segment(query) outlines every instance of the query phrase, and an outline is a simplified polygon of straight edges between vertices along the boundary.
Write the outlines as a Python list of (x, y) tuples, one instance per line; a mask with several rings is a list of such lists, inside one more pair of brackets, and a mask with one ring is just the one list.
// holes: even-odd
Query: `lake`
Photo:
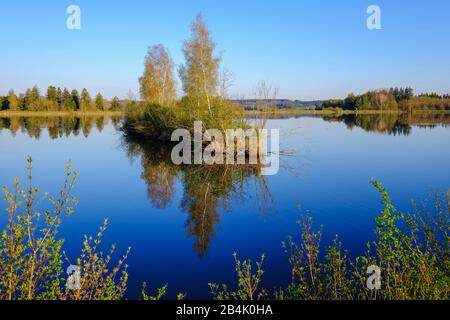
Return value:
[[(66, 241), (64, 247), (69, 259), (76, 260), (85, 234), (96, 234), (105, 217), (109, 219), (108, 229), (105, 235), (105, 252), (112, 243), (117, 244), (117, 257), (130, 246), (132, 250), (128, 260), (130, 277), (127, 298), (139, 298), (144, 281), (153, 292), (165, 284), (169, 284), (168, 297), (173, 298), (181, 291), (189, 299), (210, 298), (208, 282), (235, 284), (233, 252), (237, 252), (239, 258), (250, 258), (254, 261), (265, 253), (263, 284), (268, 289), (286, 285), (290, 279), (290, 268), (280, 243), (290, 235), (298, 238), (300, 210), (311, 214), (318, 229), (323, 224), (323, 244), (328, 244), (337, 234), (352, 256), (364, 252), (366, 242), (373, 239), (374, 219), (381, 207), (378, 195), (370, 184), (371, 179), (381, 180), (399, 210), (409, 211), (413, 200), (423, 202), (434, 192), (447, 193), (450, 187), (450, 115), (411, 116), (387, 115), (326, 117), (304, 116), (269, 120), (268, 127), (280, 129), (280, 172), (274, 176), (261, 176), (256, 168), (248, 167), (230, 167), (174, 166), (170, 161), (170, 150), (160, 146), (124, 138), (119, 128), (121, 119), (104, 117), (64, 118), (52, 117), (0, 118), (0, 185), (12, 186), (14, 176), (24, 181), (27, 155), (33, 157), (35, 183), (44, 191), (55, 193), (62, 185), (66, 163), (70, 158), (79, 174), (74, 193), (79, 202), (73, 215), (64, 219), (61, 235)], [(5, 203), (1, 202), (1, 227), (6, 223)]]

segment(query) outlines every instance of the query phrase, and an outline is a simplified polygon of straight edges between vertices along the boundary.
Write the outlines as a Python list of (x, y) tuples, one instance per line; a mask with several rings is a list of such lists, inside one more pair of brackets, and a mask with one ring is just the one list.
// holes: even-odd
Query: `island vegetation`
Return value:
[(220, 66), (221, 58), (215, 52), (216, 45), (201, 15), (199, 14), (191, 26), (191, 38), (185, 41), (183, 45), (183, 54), (186, 62), (177, 69), (182, 85), (183, 95), (181, 99), (177, 99), (176, 89), (177, 83), (175, 75), (174, 64), (166, 48), (160, 44), (149, 47), (145, 62), (144, 72), (140, 80), (140, 87), (141, 101), (129, 105), (126, 109), (126, 114), (123, 129), (126, 134), (144, 136), (162, 141), (170, 141), (170, 137), (173, 130), (181, 128), (193, 131), (194, 121), (202, 121), (204, 131), (208, 128), (214, 128), (224, 131), (230, 128), (243, 128), (245, 124), (237, 108), (234, 108), (227, 98), (227, 90), (230, 78), (226, 69), (221, 71)]

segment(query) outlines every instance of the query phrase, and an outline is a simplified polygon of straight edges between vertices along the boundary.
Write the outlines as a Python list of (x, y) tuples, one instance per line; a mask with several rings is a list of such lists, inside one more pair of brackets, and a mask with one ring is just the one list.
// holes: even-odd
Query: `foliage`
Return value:
[(127, 251), (112, 269), (109, 269), (111, 260), (115, 250), (115, 245), (112, 246), (108, 254), (104, 256), (103, 252), (97, 252), (101, 244), (103, 235), (106, 230), (107, 224), (107, 219), (104, 224), (100, 229), (96, 238), (85, 236), (85, 238), (80, 256), (75, 263), (80, 269), (81, 276), (79, 289), (75, 290), (66, 289), (61, 296), (62, 299), (77, 300), (117, 300), (122, 299), (125, 293), (128, 279), (127, 266), (125, 262), (131, 249), (129, 247)]
[(183, 51), (185, 59), (185, 64), (180, 67), (179, 72), (183, 86), (183, 90), (185, 94), (185, 98), (193, 108), (201, 109), (206, 107), (211, 117), (214, 114), (212, 108), (213, 103), (212, 99), (217, 96), (218, 83), (220, 58), (214, 55), (215, 44), (211, 37), (208, 29), (201, 15), (198, 15), (191, 26), (191, 39), (184, 42)]
[(111, 103), (110, 108), (111, 111), (115, 111), (120, 110), (121, 106), (120, 105), (120, 101), (118, 97), (116, 96), (112, 99)]
[[(96, 97), (93, 104), (89, 92), (85, 87), (82, 91), (80, 95), (76, 89), (70, 91), (65, 88), (61, 89), (53, 86), (48, 86), (45, 96), (42, 96), (37, 86), (33, 86), (31, 89), (27, 89), (23, 94), (16, 95), (13, 90), (10, 90), (7, 96), (3, 97), (0, 96), (0, 110), (19, 111), (77, 111), (100, 110), (108, 110), (108, 105), (104, 100), (100, 93)], [(109, 105), (109, 110), (122, 110), (122, 105), (116, 96)]]
[[(381, 213), (375, 220), (377, 225), (375, 230), (376, 240), (368, 250), (368, 258), (359, 258), (363, 268), (370, 264), (375, 264), (381, 268), (383, 277), (383, 286), (376, 297), (366, 289), (360, 293), (367, 297), (393, 300), (418, 299), (449, 299), (450, 280), (449, 265), (450, 260), (449, 249), (450, 238), (447, 236), (450, 223), (449, 216), (449, 208), (444, 209), (442, 199), (437, 199), (434, 208), (435, 212), (429, 214), (428, 209), (418, 210), (413, 214), (406, 215), (396, 210), (387, 192), (379, 182), (371, 182), (380, 194), (384, 208)], [(361, 272), (358, 277), (363, 277)]]
[(322, 108), (340, 108), (344, 110), (398, 110), (398, 104), (392, 89), (390, 90), (384, 90), (370, 91), (360, 96), (356, 96), (351, 94), (344, 100), (331, 100), (327, 101), (322, 104)]
[(80, 108), (82, 111), (86, 111), (91, 109), (93, 108), (92, 103), (92, 101), (89, 93), (87, 89), (85, 88), (84, 88), (81, 93), (80, 104)]
[[(183, 86), (184, 95), (179, 101), (175, 101), (175, 81), (173, 77), (173, 63), (165, 48), (161, 45), (150, 46), (146, 59), (144, 74), (140, 79), (143, 102), (129, 104), (126, 109), (126, 118), (123, 128), (126, 135), (138, 135), (168, 142), (172, 133), (176, 129), (183, 128), (193, 132), (194, 121), (203, 121), (204, 129), (215, 128), (224, 131), (229, 128), (240, 128), (246, 126), (241, 117), (241, 112), (235, 108), (224, 98), (232, 76), (226, 68), (221, 76), (219, 74), (220, 58), (215, 55), (215, 44), (211, 37), (206, 24), (199, 14), (191, 26), (191, 38), (184, 43), (183, 51), (185, 58), (185, 64), (180, 67), (179, 73)], [(219, 90), (223, 96), (218, 95)]]
[(94, 104), (95, 104), (95, 108), (99, 110), (105, 110), (105, 104), (103, 96), (99, 93), (96, 96)]
[(141, 292), (141, 293), (143, 300), (150, 301), (156, 301), (160, 300), (166, 295), (168, 286), (167, 284), (160, 288), (159, 288), (157, 293), (155, 296), (151, 296), (146, 293), (146, 288), (147, 286), (145, 282), (143, 285), (143, 288)]
[(215, 116), (210, 115), (207, 109), (202, 109), (192, 108), (189, 99), (183, 99), (174, 106), (170, 107), (152, 104), (141, 103), (133, 104), (131, 108), (126, 108), (126, 116), (122, 128), (125, 134), (151, 138), (165, 142), (170, 142), (170, 138), (173, 131), (181, 128), (193, 132), (195, 121), (202, 121), (205, 128), (217, 128), (224, 131), (227, 129), (246, 128), (247, 124), (242, 117), (242, 112), (233, 107), (230, 103), (217, 97), (212, 100), (211, 109)]
[(420, 96), (411, 98), (411, 99), (403, 101), (400, 105), (401, 105), (402, 109), (407, 110), (434, 110), (441, 111), (450, 110), (450, 98), (447, 96), (439, 97), (422, 95)]
[(156, 45), (149, 47), (147, 55), (145, 59), (145, 67), (143, 75), (139, 80), (140, 84), (140, 91), (142, 100), (150, 104), (154, 104), (170, 106), (174, 105), (176, 100), (176, 81), (174, 77), (174, 64), (167, 50), (161, 45)]
[(236, 291), (229, 291), (228, 286), (224, 284), (221, 286), (214, 283), (209, 284), (214, 299), (219, 300), (252, 300), (259, 299), (264, 292), (260, 289), (261, 279), (264, 272), (262, 266), (265, 257), (262, 254), (261, 260), (256, 263), (256, 270), (253, 272), (252, 260), (247, 260), (241, 261), (237, 258), (237, 254), (235, 252), (233, 255), (235, 262), (235, 268), (238, 281), (238, 287)]
[(400, 88), (390, 88), (390, 89), (370, 91), (358, 96), (351, 94), (344, 100), (337, 99), (324, 101), (319, 109), (325, 109), (340, 108), (344, 110), (368, 110), (391, 111), (401, 110), (405, 111), (424, 110), (450, 110), (450, 100), (447, 94), (442, 96), (435, 93), (427, 94), (422, 94), (418, 96), (414, 96), (412, 87)]
[[(146, 292), (147, 285), (148, 284), (144, 283), (143, 288), (141, 292), (142, 298), (145, 301), (157, 301), (161, 300), (165, 297), (167, 293), (168, 286), (167, 284), (160, 288), (158, 288), (157, 294), (154, 296), (148, 295)], [(180, 301), (185, 299), (186, 295), (182, 293), (178, 293), (177, 296), (177, 300)]]
[[(122, 298), (124, 294), (128, 277), (124, 263), (128, 253), (109, 271), (109, 266), (114, 246), (106, 257), (99, 250), (102, 236), (106, 229), (106, 221), (96, 238), (86, 236), (80, 256), (75, 263), (80, 269), (80, 288), (75, 290), (69, 290), (63, 277), (64, 255), (62, 251), (64, 240), (58, 238), (59, 229), (63, 218), (69, 216), (73, 213), (76, 200), (71, 193), (78, 173), (72, 171), (70, 161), (67, 166), (64, 184), (57, 198), (41, 192), (33, 183), (32, 170), (32, 159), (28, 158), (28, 180), (26, 189), (20, 189), (19, 180), (15, 179), (14, 188), (11, 192), (4, 186), (3, 191), (7, 206), (8, 224), (1, 234), (0, 243), (0, 300), (9, 300), (18, 299), (37, 300), (72, 299), (76, 300), (99, 299), (109, 300)], [(39, 211), (45, 199), (50, 202), (51, 207), (43, 212)], [(116, 279), (119, 273), (121, 278)]]
[[(305, 215), (300, 223), (301, 228), (299, 245), (291, 237), (282, 246), (288, 255), (292, 271), (291, 283), (285, 288), (275, 290), (271, 297), (275, 299), (288, 300), (348, 300), (352, 299), (417, 300), (432, 299), (430, 300), (450, 299), (450, 238), (448, 234), (450, 222), (448, 203), (439, 196), (435, 201), (433, 211), (429, 211), (426, 206), (420, 209), (416, 207), (414, 213), (406, 215), (396, 210), (387, 192), (379, 182), (371, 182), (380, 195), (383, 208), (380, 215), (376, 217), (375, 241), (367, 243), (367, 255), (357, 257), (353, 260), (348, 259), (348, 252), (344, 251), (337, 237), (330, 246), (325, 249), (324, 257), (320, 255), (322, 230), (314, 231), (311, 216)], [(238, 264), (238, 291), (229, 293), (226, 284), (221, 287), (215, 284), (210, 285), (214, 299), (244, 299), (248, 297), (245, 284), (251, 279), (247, 262), (244, 266), (245, 273)], [(378, 266), (381, 271), (381, 288), (372, 290), (367, 287), (367, 271), (369, 266)], [(260, 289), (256, 296), (265, 300), (269, 295), (266, 290)], [(258, 286), (261, 281), (260, 277), (256, 277)], [(258, 265), (258, 276), (262, 274)], [(256, 291), (250, 291), (253, 295)]]

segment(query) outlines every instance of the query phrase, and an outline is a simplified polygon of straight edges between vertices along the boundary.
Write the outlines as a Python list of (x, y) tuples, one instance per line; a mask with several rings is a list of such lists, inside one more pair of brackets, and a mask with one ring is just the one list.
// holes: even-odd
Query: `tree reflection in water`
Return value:
[(148, 196), (153, 206), (160, 209), (165, 209), (173, 201), (175, 182), (178, 179), (183, 187), (183, 193), (180, 208), (188, 215), (186, 225), (187, 235), (194, 238), (194, 249), (202, 258), (206, 253), (215, 232), (215, 227), (220, 221), (220, 213), (229, 210), (232, 203), (244, 199), (252, 181), (256, 183), (256, 191), (259, 195), (258, 199), (260, 203), (262, 214), (266, 214), (273, 206), (273, 201), (264, 177), (261, 173), (261, 165), (174, 165), (171, 159), (171, 146), (124, 135), (123, 145), (131, 159), (140, 158), (143, 169), (142, 176), (147, 185)]
[(442, 126), (446, 126), (450, 124), (450, 114), (440, 113), (419, 113), (415, 114), (399, 113), (387, 113), (383, 114), (371, 114), (359, 115), (351, 114), (336, 116), (325, 116), (323, 117), (325, 121), (331, 121), (344, 122), (349, 129), (357, 127), (369, 132), (374, 132), (383, 133), (391, 135), (410, 135), (413, 126), (433, 128), (440, 125)]
[[(142, 165), (142, 177), (146, 182), (148, 196), (152, 205), (159, 209), (166, 209), (173, 200), (175, 192), (175, 185), (178, 180), (183, 187), (183, 196), (179, 207), (188, 215), (186, 224), (187, 234), (194, 238), (194, 248), (201, 256), (205, 256), (215, 231), (215, 227), (220, 221), (220, 213), (229, 210), (233, 202), (245, 200), (249, 191), (255, 192), (255, 199), (262, 215), (274, 209), (274, 203), (265, 179), (261, 174), (261, 166), (241, 165), (193, 165), (175, 166), (170, 159), (171, 147), (160, 143), (154, 143), (133, 137), (123, 136), (123, 145), (130, 158), (139, 158)], [(55, 116), (49, 117), (33, 116), (31, 117), (0, 117), (0, 129), (8, 130), (14, 135), (20, 131), (35, 139), (41, 139), (43, 130), (47, 130), (50, 139), (56, 139), (73, 135), (78, 136), (81, 132), (86, 138), (95, 127), (100, 133), (109, 121), (118, 131), (122, 117), (86, 116)], [(359, 127), (370, 132), (378, 132), (394, 135), (410, 135), (412, 126), (424, 127), (447, 126), (450, 122), (450, 115), (426, 113), (420, 114), (394, 114), (326, 116), (323, 120), (344, 122), (349, 129)]]
[(88, 137), (94, 127), (100, 132), (101, 132), (106, 124), (110, 121), (114, 127), (118, 128), (122, 117), (89, 116), (38, 116), (20, 117), (15, 116), (11, 117), (0, 117), (0, 129), (7, 129), (15, 136), (19, 131), (25, 133), (31, 138), (40, 139), (43, 130), (48, 130), (49, 137), (52, 139), (56, 139), (64, 137), (68, 137), (72, 135), (77, 136), (81, 133), (86, 137)]

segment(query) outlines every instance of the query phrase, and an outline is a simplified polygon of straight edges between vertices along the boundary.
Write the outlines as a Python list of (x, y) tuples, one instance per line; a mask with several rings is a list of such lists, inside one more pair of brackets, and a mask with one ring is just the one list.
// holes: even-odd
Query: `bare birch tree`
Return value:
[(229, 97), (229, 90), (230, 88), (233, 84), (235, 77), (234, 73), (230, 70), (228, 68), (224, 68), (221, 73), (219, 79), (219, 94), (222, 99), (228, 99)]
[(257, 110), (262, 111), (262, 115), (256, 125), (256, 127), (260, 128), (264, 128), (266, 125), (269, 111), (276, 105), (276, 100), (278, 95), (279, 89), (278, 87), (274, 87), (266, 82), (267, 81), (261, 80), (254, 89), (255, 105)]

